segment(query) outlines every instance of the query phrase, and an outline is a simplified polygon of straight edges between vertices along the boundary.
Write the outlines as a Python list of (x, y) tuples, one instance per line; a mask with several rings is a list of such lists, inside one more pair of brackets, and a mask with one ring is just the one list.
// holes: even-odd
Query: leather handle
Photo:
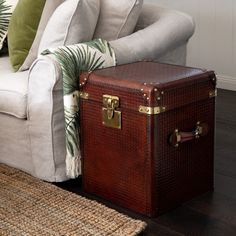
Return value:
[(172, 146), (177, 147), (178, 147), (180, 143), (182, 143), (196, 139), (197, 139), (208, 134), (209, 127), (207, 123), (205, 123), (197, 122), (196, 126), (194, 130), (190, 132), (178, 131), (180, 130), (176, 129), (175, 130), (169, 137), (169, 142)]

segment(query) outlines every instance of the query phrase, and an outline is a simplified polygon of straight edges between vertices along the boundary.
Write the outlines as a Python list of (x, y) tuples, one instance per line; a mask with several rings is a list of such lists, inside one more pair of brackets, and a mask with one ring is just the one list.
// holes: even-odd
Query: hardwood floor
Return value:
[(198, 197), (171, 211), (159, 217), (151, 219), (131, 212), (127, 210), (123, 209), (103, 200), (85, 193), (81, 189), (81, 179), (62, 183), (57, 185), (68, 190), (101, 202), (112, 208), (136, 218), (142, 219), (148, 223), (148, 227), (142, 235), (145, 236), (152, 236), (156, 235), (161, 236), (180, 236), (184, 235), (195, 236), (236, 236), (236, 92), (222, 90), (218, 90), (218, 93), (216, 109), (216, 137), (215, 160), (215, 188), (213, 193), (208, 193)]

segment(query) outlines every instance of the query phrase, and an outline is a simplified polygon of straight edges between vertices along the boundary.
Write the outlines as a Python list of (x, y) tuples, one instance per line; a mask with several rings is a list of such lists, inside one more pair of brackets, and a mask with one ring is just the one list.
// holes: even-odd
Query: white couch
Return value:
[[(31, 67), (30, 70), (14, 73), (10, 65), (9, 57), (0, 57), (0, 162), (18, 168), (46, 181), (63, 181), (67, 179), (65, 168), (65, 139), (61, 69), (59, 65), (52, 57), (44, 56), (36, 60)], [(183, 13), (171, 10), (161, 8), (156, 5), (151, 5), (145, 2), (134, 33), (128, 36), (112, 41), (111, 44), (115, 51), (118, 64), (122, 64), (135, 61), (148, 59), (175, 64), (185, 64), (186, 56), (186, 46), (189, 39), (192, 35), (194, 31), (194, 24), (191, 17)]]

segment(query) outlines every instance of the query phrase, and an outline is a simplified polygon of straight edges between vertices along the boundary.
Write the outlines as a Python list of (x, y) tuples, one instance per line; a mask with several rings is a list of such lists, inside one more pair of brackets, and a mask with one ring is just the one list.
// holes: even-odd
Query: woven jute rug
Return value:
[(138, 235), (145, 227), (147, 224), (141, 221), (132, 219), (116, 211), (96, 202), (66, 191), (48, 183), (46, 183), (20, 171), (9, 167), (5, 165), (0, 164), (0, 236), (6, 236), (14, 235), (35, 236), (39, 235), (42, 236), (78, 236), (121, 235), (127, 236), (132, 235)]

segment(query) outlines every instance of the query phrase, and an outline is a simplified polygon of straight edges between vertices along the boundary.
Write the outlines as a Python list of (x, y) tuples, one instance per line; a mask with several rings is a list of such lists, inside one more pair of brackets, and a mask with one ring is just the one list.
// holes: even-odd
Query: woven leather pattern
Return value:
[[(209, 98), (209, 91), (215, 90), (215, 78), (214, 73), (196, 69), (149, 62), (140, 62), (127, 65), (99, 70), (80, 78), (88, 77), (87, 83), (82, 89), (89, 94), (89, 100), (81, 100), (81, 134), (83, 142), (81, 143), (83, 162), (83, 184), (85, 191), (98, 195), (122, 206), (143, 214), (151, 216), (160, 214), (197, 195), (213, 188), (214, 106), (215, 98)], [(122, 113), (122, 130), (102, 126), (102, 94), (108, 94), (120, 97), (120, 108), (118, 108)], [(208, 135), (181, 145), (177, 149), (168, 143), (169, 135), (177, 128), (182, 131), (192, 131), (198, 121), (207, 122), (210, 128)], [(166, 112), (154, 116), (138, 113), (138, 105), (155, 106), (166, 106)]]
[(101, 112), (101, 105), (93, 102), (82, 102), (81, 107), (83, 114), (81, 118), (81, 127), (87, 127), (81, 130), (82, 140), (83, 173), (84, 187), (86, 191), (102, 196), (123, 206), (129, 208), (134, 209), (139, 212), (146, 212), (146, 202), (150, 202), (149, 198), (150, 190), (146, 185), (149, 181), (149, 176), (151, 165), (149, 155), (147, 133), (146, 129), (147, 125), (147, 121), (146, 116), (137, 116), (137, 113), (132, 111), (124, 111), (122, 114), (122, 129), (120, 130), (106, 127), (102, 125)]
[[(156, 204), (156, 212), (162, 213), (200, 194), (213, 189), (213, 173), (214, 151), (214, 98), (197, 102), (191, 104), (159, 115), (156, 119), (157, 127), (155, 131), (157, 138), (157, 143), (155, 151), (155, 168)], [(192, 131), (198, 121), (205, 122), (210, 126), (209, 133), (205, 136), (182, 144), (177, 148), (171, 146), (168, 142), (169, 135), (176, 129), (187, 131)]]

